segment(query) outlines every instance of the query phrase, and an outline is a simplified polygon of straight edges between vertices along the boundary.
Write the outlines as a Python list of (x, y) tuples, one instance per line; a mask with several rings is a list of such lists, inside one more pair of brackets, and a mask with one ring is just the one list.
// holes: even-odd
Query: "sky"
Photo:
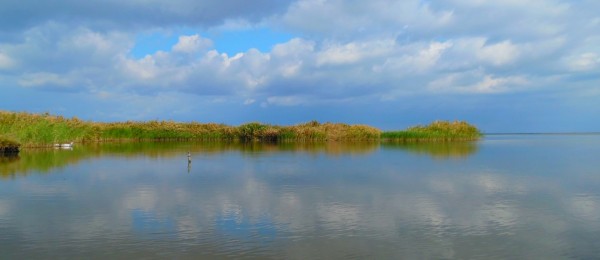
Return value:
[(52, 1), (0, 0), (0, 110), (55, 114), (95, 121), (165, 120), (225, 123), (235, 125), (250, 122), (289, 125), (313, 120), (371, 125), (386, 130), (399, 129), (436, 120), (467, 120), (486, 132), (600, 132), (600, 0), (506, 0), (502, 1), (472, 0), (425, 1), (421, 0), (254, 0), (131, 0), (56, 0)]

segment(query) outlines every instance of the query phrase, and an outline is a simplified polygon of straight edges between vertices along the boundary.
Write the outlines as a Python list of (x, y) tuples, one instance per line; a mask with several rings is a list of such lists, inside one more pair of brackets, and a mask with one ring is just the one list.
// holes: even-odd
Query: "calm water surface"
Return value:
[[(191, 259), (208, 258), (365, 259), (600, 259), (600, 135), (489, 135), (478, 143), (404, 145), (368, 143), (360, 144), (312, 144), (296, 145), (172, 143), (136, 143), (77, 146), (72, 150), (25, 150), (17, 157), (0, 157), (0, 259), (97, 258), (142, 258)], [(187, 151), (192, 153), (192, 164), (187, 163)]]

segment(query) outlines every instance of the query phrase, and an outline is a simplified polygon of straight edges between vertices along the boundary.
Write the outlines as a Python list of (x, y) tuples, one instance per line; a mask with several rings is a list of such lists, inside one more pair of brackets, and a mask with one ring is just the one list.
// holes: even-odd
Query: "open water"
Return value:
[[(600, 135), (488, 135), (479, 142), (446, 144), (325, 143), (321, 144), (143, 143), (129, 143), (76, 146), (71, 150), (24, 150), (16, 157), (0, 157), (0, 259), (114, 259), (118, 258), (183, 259), (219, 258), (336, 259), (600, 259)], [(188, 150), (192, 161), (188, 164)]]

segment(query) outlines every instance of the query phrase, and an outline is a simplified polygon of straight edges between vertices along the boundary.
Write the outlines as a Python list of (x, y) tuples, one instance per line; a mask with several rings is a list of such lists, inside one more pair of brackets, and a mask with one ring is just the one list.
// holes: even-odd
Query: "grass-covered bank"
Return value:
[(320, 123), (316, 121), (289, 126), (281, 126), (258, 123), (249, 123), (238, 126), (229, 126), (224, 124), (188, 122), (184, 123), (169, 121), (151, 121), (143, 122), (133, 121), (110, 123), (93, 122), (51, 115), (47, 113), (39, 114), (0, 111), (0, 135), (17, 142), (26, 147), (39, 147), (52, 146), (53, 144), (70, 142), (85, 143), (126, 140), (180, 140), (245, 141), (280, 142), (293, 141), (377, 141), (382, 139), (405, 142), (428, 141), (476, 140), (480, 135), (478, 129), (464, 122), (449, 122), (443, 121), (435, 122), (428, 126), (419, 126), (410, 128), (404, 131), (390, 132), (383, 132), (376, 128), (365, 125), (351, 125), (339, 123)]

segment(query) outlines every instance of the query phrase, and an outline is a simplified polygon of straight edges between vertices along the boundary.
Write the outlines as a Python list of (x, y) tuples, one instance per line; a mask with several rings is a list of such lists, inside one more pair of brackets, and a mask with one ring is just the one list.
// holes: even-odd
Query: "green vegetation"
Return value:
[(109, 141), (150, 140), (155, 141), (180, 140), (225, 141), (235, 141), (284, 142), (307, 141), (376, 141), (380, 139), (402, 141), (434, 141), (477, 140), (480, 135), (478, 129), (464, 122), (447, 122), (443, 121), (435, 122), (428, 126), (419, 126), (410, 128), (405, 131), (382, 133), (379, 129), (364, 125), (351, 125), (339, 123), (320, 123), (316, 121), (290, 126), (279, 126), (252, 122), (235, 127), (222, 124), (192, 122), (188, 123), (181, 123), (170, 121), (155, 121), (139, 122), (133, 121), (110, 123), (106, 123), (83, 121), (76, 118), (65, 118), (61, 116), (54, 116), (47, 113), (42, 114), (20, 113), (0, 111), (0, 136), (19, 142), (23, 147), (48, 147), (58, 143), (74, 142), (79, 143), (89, 143)]
[(444, 121), (437, 121), (425, 126), (419, 126), (411, 127), (403, 131), (394, 131), (382, 133), (381, 138), (388, 141), (405, 142), (416, 142), (431, 141), (438, 142), (461, 141), (471, 141), (478, 140), (482, 135), (476, 127), (463, 121), (456, 121), (452, 122)]
[(170, 121), (159, 121), (137, 122), (133, 121), (110, 123), (88, 122), (73, 118), (68, 119), (61, 116), (54, 116), (47, 113), (39, 114), (4, 112), (0, 111), (0, 135), (4, 135), (20, 142), (27, 147), (47, 147), (59, 143), (75, 142), (82, 143), (109, 141), (136, 140), (173, 140), (242, 141), (282, 142), (291, 141), (330, 141), (353, 140), (378, 140), (381, 131), (373, 127), (362, 125), (351, 125), (335, 123), (321, 123), (314, 121), (308, 123), (291, 126), (278, 126), (252, 122), (235, 127), (222, 124), (208, 123), (204, 124), (195, 122), (189, 123), (181, 123)]

